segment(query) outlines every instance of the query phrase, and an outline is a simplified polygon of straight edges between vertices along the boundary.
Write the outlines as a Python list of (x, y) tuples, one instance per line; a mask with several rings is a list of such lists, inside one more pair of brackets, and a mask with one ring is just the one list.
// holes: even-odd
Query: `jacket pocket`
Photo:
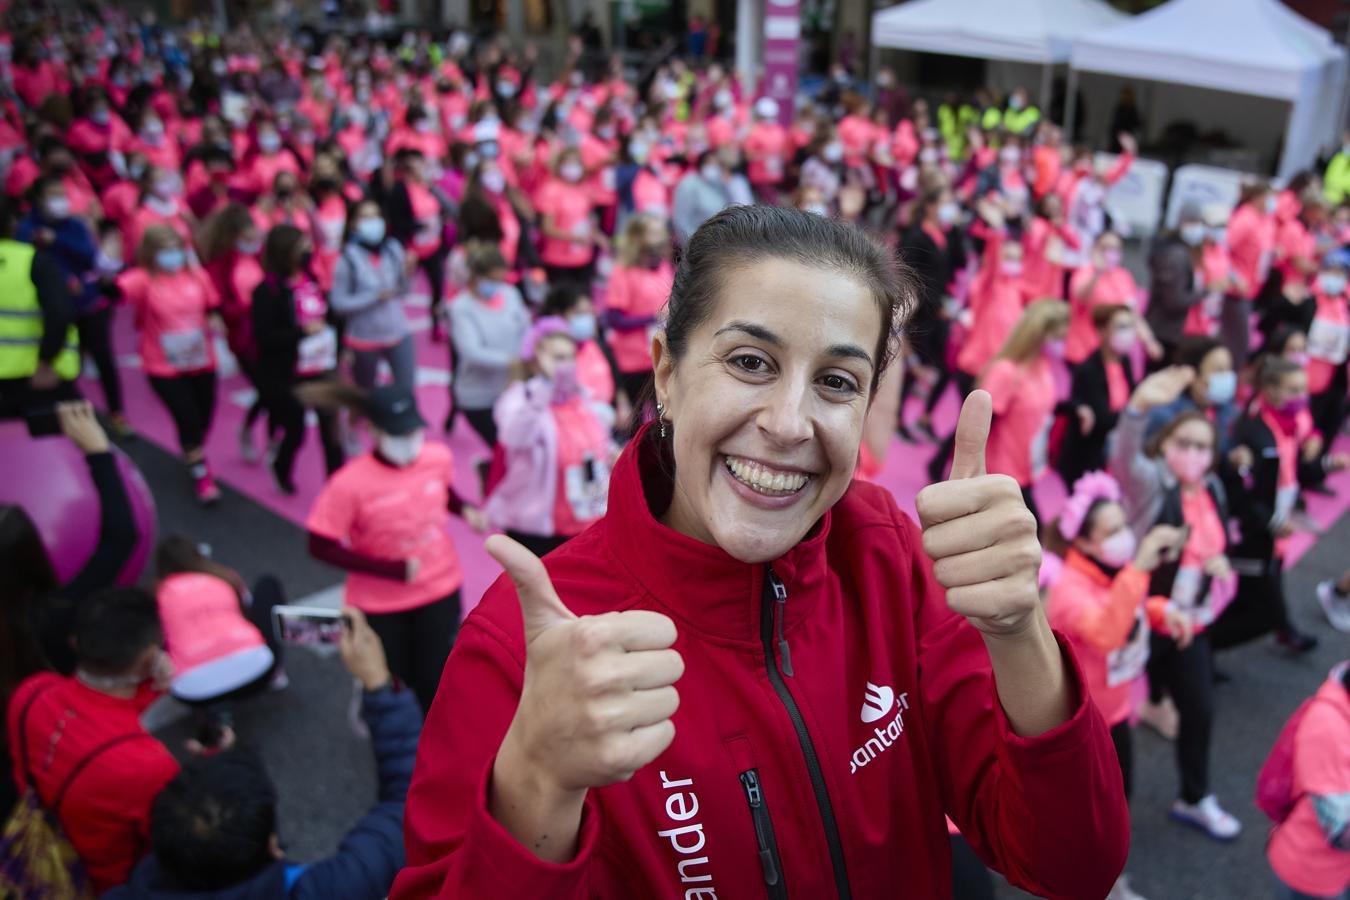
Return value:
[(739, 771), (738, 777), (753, 827), (760, 865), (768, 897), (772, 900), (784, 900), (788, 897), (782, 863), (765, 790), (747, 738), (739, 737), (726, 741)]

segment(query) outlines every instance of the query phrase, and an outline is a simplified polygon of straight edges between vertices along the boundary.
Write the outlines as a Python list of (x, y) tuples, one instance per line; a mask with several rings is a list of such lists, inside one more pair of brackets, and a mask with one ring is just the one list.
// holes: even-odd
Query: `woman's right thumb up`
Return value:
[(503, 535), (494, 535), (485, 542), (485, 549), (503, 568), (514, 584), (522, 610), (526, 647), (538, 636), (550, 628), (577, 618), (562, 602), (552, 584), (542, 561), (523, 545)]

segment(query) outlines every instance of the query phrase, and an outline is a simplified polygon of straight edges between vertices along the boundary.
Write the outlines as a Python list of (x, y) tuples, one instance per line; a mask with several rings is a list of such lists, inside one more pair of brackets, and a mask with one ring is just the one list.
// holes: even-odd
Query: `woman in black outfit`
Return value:
[[(293, 392), (299, 384), (333, 376), (336, 366), (337, 342), (335, 330), (327, 323), (327, 302), (309, 270), (314, 248), (310, 237), (292, 225), (277, 225), (267, 235), (261, 260), (266, 277), (254, 290), (251, 314), (257, 347), (259, 387), (274, 424), (283, 432), (270, 465), (279, 490), (286, 495), (295, 493), (292, 475), (295, 456), (303, 442), (305, 431), (305, 408)], [(327, 472), (330, 476), (345, 462), (335, 413), (329, 410), (316, 410)]]
[[(113, 584), (133, 553), (139, 538), (130, 500), (107, 439), (88, 401), (61, 403), (56, 412), (65, 436), (83, 452), (99, 500), (100, 518), (94, 552), (76, 575), (62, 586), (35, 524), (21, 506), (0, 503), (0, 644), (0, 709), (6, 708), (17, 685), (31, 674), (48, 669), (70, 674), (76, 664), (69, 639), (79, 604), (92, 595)], [(7, 815), (18, 799), (4, 720), (0, 718), (0, 814)]]
[[(916, 426), (936, 441), (931, 425), (931, 415), (952, 377), (946, 361), (947, 344), (950, 331), (950, 313), (944, 306), (953, 274), (966, 264), (965, 237), (960, 227), (955, 224), (957, 206), (950, 191), (944, 188), (925, 193), (916, 210), (916, 224), (902, 234), (900, 249), (901, 260), (914, 271), (919, 285), (918, 300), (909, 328), (912, 339), (912, 350), (923, 364), (936, 370), (937, 376)], [(898, 428), (902, 436), (908, 437), (904, 416), (904, 405), (918, 379), (906, 377), (901, 394)]]
[(1106, 469), (1106, 439), (1113, 429), (1136, 384), (1131, 352), (1139, 340), (1138, 319), (1131, 309), (1123, 305), (1104, 305), (1094, 308), (1092, 317), (1099, 339), (1099, 348), (1073, 370), (1071, 389), (1067, 413), (1069, 417), (1057, 462), (1057, 469), (1066, 485), (1072, 486), (1086, 472)]

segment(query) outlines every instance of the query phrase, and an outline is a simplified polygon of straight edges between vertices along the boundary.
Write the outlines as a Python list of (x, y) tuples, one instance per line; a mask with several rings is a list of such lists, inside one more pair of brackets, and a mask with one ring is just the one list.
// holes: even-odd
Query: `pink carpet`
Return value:
[[(242, 376), (236, 375), (220, 381), (217, 413), (207, 445), (209, 460), (218, 480), (301, 526), (325, 478), (317, 434), (311, 433), (297, 459), (294, 476), (297, 493), (289, 498), (278, 493), (264, 464), (246, 465), (240, 458), (236, 435), (253, 394)], [(454, 452), (458, 482), (465, 497), (476, 498), (477, 482), (472, 463), (486, 456), (486, 448), (461, 417), (449, 437), (439, 433), (448, 408), (448, 353), (445, 346), (430, 343), (425, 304), (408, 307), (417, 330), (418, 394), (420, 409), (431, 426), (427, 437), (445, 441)], [(171, 419), (155, 397), (140, 369), (129, 311), (120, 307), (115, 314), (114, 343), (123, 372), (127, 416), (141, 436), (176, 454), (177, 444)], [(933, 451), (929, 446), (910, 445), (895, 439), (877, 481), (893, 492), (901, 508), (913, 515), (915, 494), (927, 483), (926, 464)], [(463, 559), (466, 575), (463, 595), (465, 612), (472, 608), (500, 570), (482, 549), (483, 539), (457, 517), (451, 517), (449, 531)], [(1337, 497), (1308, 496), (1308, 516), (1323, 529), (1331, 526), (1350, 506), (1350, 473), (1341, 473), (1329, 481)], [(1064, 485), (1053, 472), (1036, 487), (1037, 502), (1047, 518), (1056, 514), (1064, 498)], [(935, 411), (935, 428), (944, 435), (954, 426), (957, 410), (955, 397), (950, 393)], [(1316, 535), (1301, 532), (1292, 540), (1291, 565), (1315, 543)], [(93, 378), (84, 384), (88, 397), (103, 397)], [(1338, 449), (1350, 451), (1350, 440), (1343, 436), (1336, 443)], [(227, 502), (209, 514), (229, 516)], [(192, 488), (185, 472), (180, 489), (188, 493)], [(255, 429), (261, 446), (262, 427)], [(918, 410), (911, 407), (910, 421)]]

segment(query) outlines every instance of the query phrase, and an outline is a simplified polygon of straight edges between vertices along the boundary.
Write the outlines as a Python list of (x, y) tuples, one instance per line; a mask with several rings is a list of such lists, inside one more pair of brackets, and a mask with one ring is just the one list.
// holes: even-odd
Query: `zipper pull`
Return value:
[(755, 770), (750, 770), (741, 774), (741, 780), (745, 788), (749, 804), (754, 808), (760, 807), (762, 803), (762, 793)]
[(787, 595), (786, 588), (771, 569), (768, 574), (774, 594), (777, 607), (776, 618), (776, 627), (779, 653), (781, 661), (781, 669), (784, 675), (792, 677), (794, 673), (791, 662), (790, 649), (783, 633)]

